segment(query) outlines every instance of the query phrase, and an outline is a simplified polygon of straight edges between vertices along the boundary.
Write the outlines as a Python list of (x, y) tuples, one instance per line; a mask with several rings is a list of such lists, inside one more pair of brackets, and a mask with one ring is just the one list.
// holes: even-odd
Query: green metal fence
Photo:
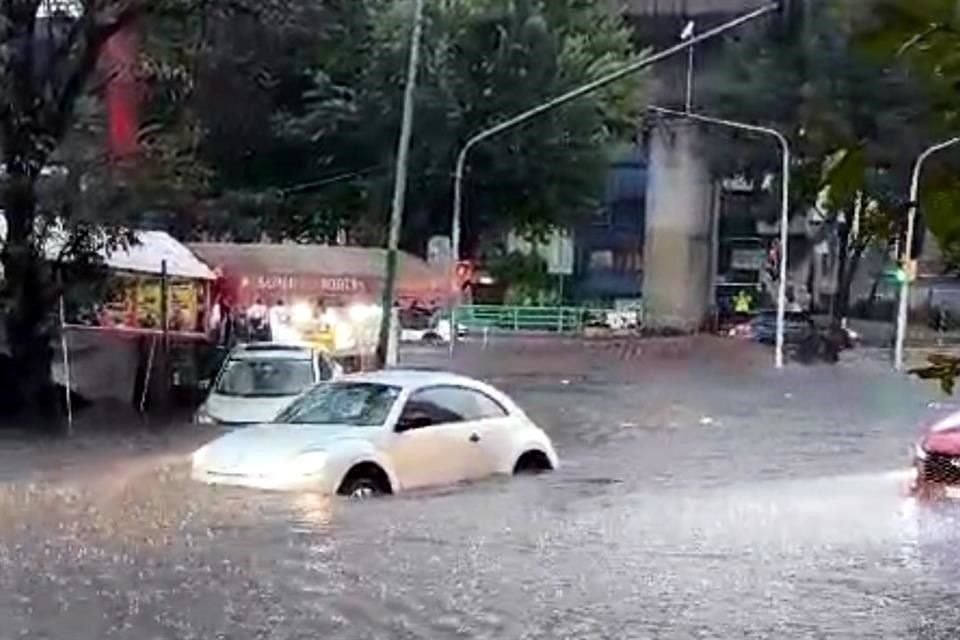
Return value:
[(527, 307), (492, 305), (469, 305), (456, 308), (456, 321), (470, 330), (491, 330), (517, 332), (540, 332), (571, 333), (580, 332), (591, 319), (598, 318), (602, 319), (607, 310), (591, 309), (575, 307)]

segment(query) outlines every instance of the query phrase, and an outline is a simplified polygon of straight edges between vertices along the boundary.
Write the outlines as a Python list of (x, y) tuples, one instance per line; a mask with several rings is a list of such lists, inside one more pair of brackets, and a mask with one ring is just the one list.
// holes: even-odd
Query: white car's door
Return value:
[(471, 418), (471, 439), (476, 445), (472, 453), (471, 465), (473, 470), (474, 477), (480, 478), (503, 472), (510, 472), (515, 464), (518, 421), (495, 399), (479, 390), (471, 389), (462, 389), (461, 393), (463, 412)]
[(455, 404), (456, 396), (451, 397), (448, 387), (432, 387), (415, 392), (407, 399), (391, 438), (388, 452), (400, 483), (407, 489), (450, 484), (479, 476), (477, 449), (482, 440), (477, 422), (466, 420)]

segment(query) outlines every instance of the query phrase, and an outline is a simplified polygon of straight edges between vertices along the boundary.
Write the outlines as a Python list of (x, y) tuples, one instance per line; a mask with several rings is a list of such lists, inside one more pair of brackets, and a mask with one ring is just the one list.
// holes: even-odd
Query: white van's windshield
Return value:
[(228, 361), (218, 379), (214, 392), (220, 395), (239, 397), (277, 397), (298, 395), (315, 383), (312, 361), (305, 359), (258, 359), (236, 359)]

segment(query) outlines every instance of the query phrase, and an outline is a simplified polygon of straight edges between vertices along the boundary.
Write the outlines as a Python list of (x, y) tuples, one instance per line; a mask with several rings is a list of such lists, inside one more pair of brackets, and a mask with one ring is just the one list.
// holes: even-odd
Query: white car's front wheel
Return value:
[(544, 452), (537, 450), (530, 450), (521, 455), (517, 461), (514, 468), (514, 474), (519, 475), (523, 474), (530, 475), (537, 475), (554, 470), (549, 458)]
[(337, 493), (342, 496), (357, 500), (363, 500), (391, 494), (392, 492), (389, 480), (383, 470), (373, 464), (361, 464), (351, 470), (343, 480)]

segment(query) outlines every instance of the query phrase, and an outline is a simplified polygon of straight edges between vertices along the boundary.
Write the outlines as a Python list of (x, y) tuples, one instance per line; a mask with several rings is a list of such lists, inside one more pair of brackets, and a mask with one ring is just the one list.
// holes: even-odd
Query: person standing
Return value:
[(289, 325), (289, 319), (285, 305), (283, 300), (278, 299), (270, 309), (268, 315), (268, 328), (270, 335), (270, 340), (276, 341), (284, 333), (284, 329)]
[(254, 304), (249, 307), (246, 314), (248, 327), (251, 339), (255, 341), (269, 340), (268, 309), (261, 298), (257, 298)]
[(751, 294), (745, 289), (741, 289), (736, 296), (734, 300), (734, 313), (738, 315), (745, 315), (751, 312), (753, 304), (753, 299)]

